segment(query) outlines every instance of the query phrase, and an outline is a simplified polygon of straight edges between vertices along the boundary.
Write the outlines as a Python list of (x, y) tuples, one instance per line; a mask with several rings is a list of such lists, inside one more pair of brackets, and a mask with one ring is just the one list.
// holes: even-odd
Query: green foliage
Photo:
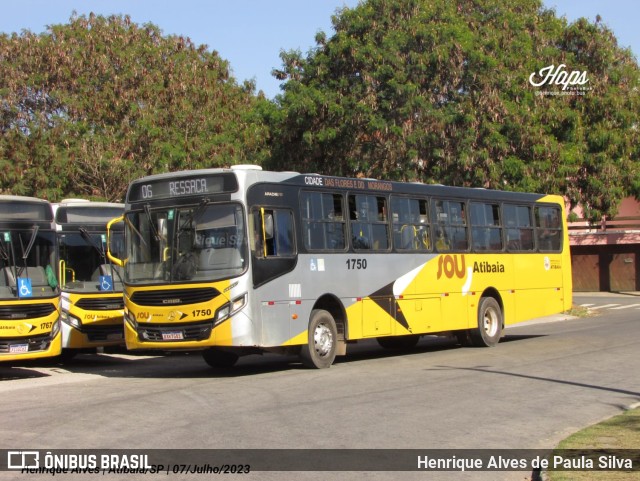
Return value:
[[(273, 74), (285, 82), (275, 110), (265, 116), (272, 132), (269, 167), (354, 176), (373, 177), (566, 194), (573, 204), (581, 202), (591, 218), (614, 214), (621, 197), (639, 193), (640, 136), (637, 114), (640, 110), (638, 65), (630, 51), (621, 49), (606, 25), (581, 19), (570, 25), (536, 0), (499, 1), (494, 0), (366, 0), (353, 9), (344, 8), (332, 18), (335, 35), (316, 34), (317, 47), (305, 55), (298, 51), (281, 52), (282, 67)], [(561, 85), (533, 86), (528, 77), (548, 66), (562, 65), (568, 72), (586, 72), (587, 81), (583, 95), (566, 95)], [(555, 95), (540, 95), (547, 90)]]
[(228, 63), (204, 45), (196, 46), (187, 37), (166, 36), (153, 24), (136, 25), (126, 16), (73, 16), (68, 25), (52, 25), (45, 34), (0, 35), (0, 192), (33, 195), (55, 201), (67, 196), (121, 201), (129, 181), (143, 175), (185, 169), (225, 166), (237, 163), (262, 161), (268, 155), (265, 145), (268, 132), (259, 109), (268, 110), (265, 98), (255, 97), (253, 84), (238, 85), (230, 75)]

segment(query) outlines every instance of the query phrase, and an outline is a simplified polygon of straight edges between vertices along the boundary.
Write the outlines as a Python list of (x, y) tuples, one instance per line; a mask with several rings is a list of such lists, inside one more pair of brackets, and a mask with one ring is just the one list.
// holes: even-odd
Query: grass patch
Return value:
[(591, 315), (593, 313), (588, 308), (581, 306), (577, 305), (573, 305), (572, 308), (567, 311), (565, 311), (565, 315), (566, 314), (578, 317), (587, 317)]
[[(640, 408), (636, 408), (597, 424), (586, 428), (570, 436), (558, 444), (557, 449), (637, 449), (640, 445)], [(553, 481), (591, 481), (595, 479), (607, 481), (638, 481), (640, 474), (637, 470), (633, 472), (615, 471), (548, 471), (548, 480)]]

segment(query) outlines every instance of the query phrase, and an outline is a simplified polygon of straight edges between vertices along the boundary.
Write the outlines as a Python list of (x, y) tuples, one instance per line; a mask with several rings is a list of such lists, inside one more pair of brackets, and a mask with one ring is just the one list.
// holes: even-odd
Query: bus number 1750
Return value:
[(367, 269), (367, 260), (365, 259), (347, 259), (346, 263), (347, 265), (347, 269), (350, 270), (358, 270)]

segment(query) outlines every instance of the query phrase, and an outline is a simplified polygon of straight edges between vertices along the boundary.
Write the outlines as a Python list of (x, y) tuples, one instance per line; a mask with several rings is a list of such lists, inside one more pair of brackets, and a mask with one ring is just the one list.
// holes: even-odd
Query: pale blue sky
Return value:
[[(341, 6), (355, 7), (359, 0), (122, 0), (3, 0), (0, 18), (0, 32), (9, 33), (27, 29), (37, 33), (43, 32), (47, 25), (68, 23), (74, 9), (79, 14), (129, 14), (134, 22), (141, 24), (149, 22), (156, 24), (165, 35), (176, 34), (187, 36), (195, 43), (208, 45), (209, 49), (218, 51), (221, 57), (229, 61), (235, 78), (240, 82), (246, 79), (255, 79), (258, 88), (271, 98), (279, 93), (279, 82), (270, 75), (271, 69), (281, 67), (279, 55), (281, 50), (300, 49), (303, 53), (315, 45), (314, 38), (317, 31), (322, 30), (332, 35), (331, 16)], [(621, 46), (630, 47), (638, 59), (640, 52), (640, 3), (636, 0), (543, 0), (546, 7), (555, 7), (558, 16), (565, 16), (570, 22), (582, 16), (593, 22), (598, 13), (606, 25), (613, 30)]]

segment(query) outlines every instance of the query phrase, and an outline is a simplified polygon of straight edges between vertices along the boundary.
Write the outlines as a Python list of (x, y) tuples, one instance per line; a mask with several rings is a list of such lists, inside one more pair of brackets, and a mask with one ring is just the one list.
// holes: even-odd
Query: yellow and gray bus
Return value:
[[(69, 199), (54, 205), (55, 219), (59, 250), (59, 271), (61, 294), (61, 310), (62, 356), (67, 359), (80, 352), (94, 352), (98, 348), (113, 346), (124, 346), (123, 319), (123, 303), (121, 267), (115, 265), (106, 258), (107, 223), (115, 217), (121, 216), (124, 210), (124, 204), (101, 202), (91, 202), (80, 199)], [(116, 226), (111, 233), (113, 251), (118, 252), (118, 246), (125, 247), (121, 223), (119, 231)]]
[(124, 215), (126, 253), (112, 258), (124, 269), (125, 337), (128, 349), (201, 349), (206, 362), (213, 366), (231, 366), (244, 354), (271, 352), (298, 353), (305, 366), (328, 368), (337, 356), (346, 354), (348, 343), (375, 338), (384, 348), (410, 347), (424, 335), (455, 335), (462, 344), (496, 346), (506, 325), (570, 309), (572, 299), (570, 258), (563, 199), (559, 196), (307, 174), (269, 172), (248, 165), (225, 169), (210, 169), (155, 175), (136, 180), (129, 185)]
[(59, 301), (60, 295), (56, 274), (57, 252), (52, 207), (50, 203), (44, 200), (28, 197), (9, 195), (0, 195), (0, 361), (16, 361), (56, 356), (61, 352), (61, 341), (59, 319)]

